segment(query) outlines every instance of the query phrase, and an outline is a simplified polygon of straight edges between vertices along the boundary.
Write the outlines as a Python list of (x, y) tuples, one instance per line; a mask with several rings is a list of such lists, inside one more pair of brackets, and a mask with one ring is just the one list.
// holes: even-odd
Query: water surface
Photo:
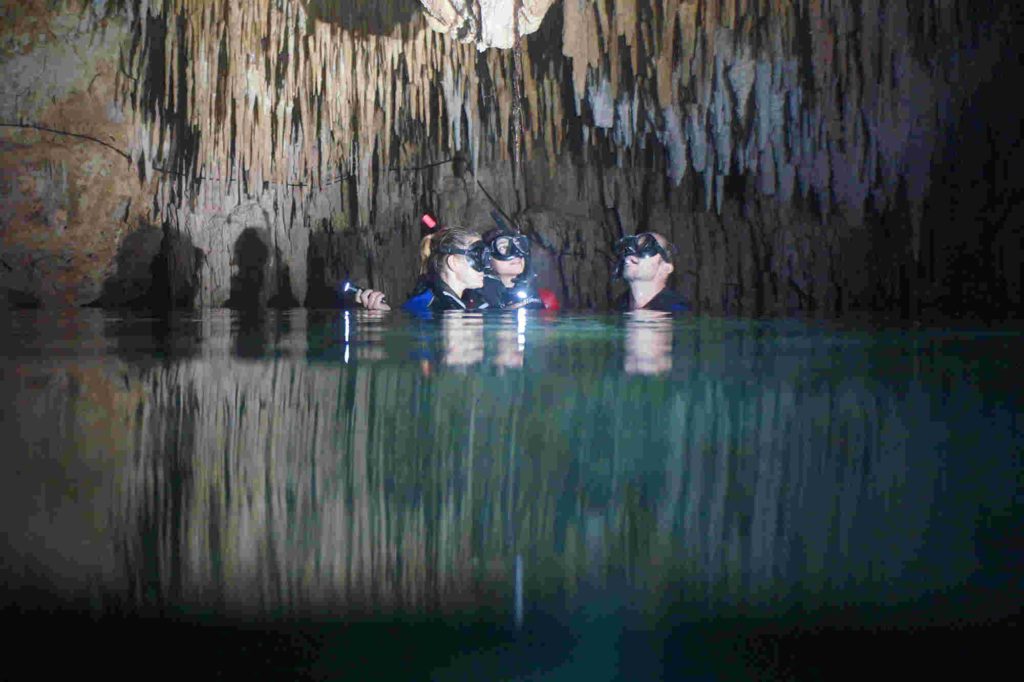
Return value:
[[(966, 329), (912, 329), (806, 321), (759, 321), (631, 315), (457, 314), (426, 320), (391, 314), (302, 311), (245, 315), (220, 311), (152, 318), (90, 311), (6, 313), (0, 323), (5, 352), (0, 360), (0, 487), (5, 614), (50, 633), (56, 622), (70, 631), (140, 633), (191, 650), (215, 640), (224, 673), (240, 672), (258, 660), (313, 677), (407, 671), (409, 679), (590, 679), (813, 677), (839, 662), (820, 651), (870, 650), (881, 641), (843, 633), (897, 632), (892, 648), (925, 647), (937, 668), (947, 663), (934, 638), (967, 631), (981, 641), (1015, 625), (1021, 604), (1021, 393), (1014, 359), (1022, 347), (1020, 332)], [(371, 656), (382, 644), (401, 655)], [(1004, 652), (989, 642), (991, 664)]]

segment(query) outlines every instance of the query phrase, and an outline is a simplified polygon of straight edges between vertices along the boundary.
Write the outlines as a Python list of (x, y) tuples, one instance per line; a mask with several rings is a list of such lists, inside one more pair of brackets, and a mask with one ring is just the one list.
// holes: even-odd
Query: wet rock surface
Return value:
[[(179, 0), (158, 6), (123, 3), (20, 4), (6, 11), (0, 41), (0, 295), (11, 305), (189, 306), (331, 304), (333, 287), (343, 277), (402, 296), (414, 286), (421, 213), (431, 210), (445, 223), (488, 229), (497, 206), (538, 241), (535, 263), (542, 281), (572, 307), (604, 307), (618, 290), (608, 277), (607, 253), (614, 238), (640, 230), (662, 231), (681, 247), (675, 284), (701, 311), (752, 314), (882, 311), (909, 315), (974, 313), (992, 317), (1020, 314), (1022, 297), (1020, 184), (1019, 124), (1005, 112), (998, 85), (1019, 79), (1013, 10), (965, 3), (710, 3), (635, 0), (608, 10), (604, 3), (523, 3), (545, 18), (520, 44), (518, 70), (510, 50), (486, 50), (430, 29), (416, 2), (358, 3), (338, 14), (322, 3), (197, 4)], [(521, 111), (513, 105), (517, 73), (524, 93)]]

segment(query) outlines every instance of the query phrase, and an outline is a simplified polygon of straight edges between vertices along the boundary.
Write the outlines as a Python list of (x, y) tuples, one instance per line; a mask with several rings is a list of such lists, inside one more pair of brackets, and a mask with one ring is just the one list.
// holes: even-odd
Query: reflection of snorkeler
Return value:
[(442, 360), (446, 365), (466, 366), (482, 362), (484, 354), (483, 318), (478, 314), (452, 311), (441, 317), (441, 328), (443, 344)]
[(507, 368), (523, 368), (524, 361), (527, 317), (525, 311), (521, 310), (514, 316), (503, 316), (503, 324), (494, 330), (495, 350), (492, 360), (495, 366)]
[(634, 374), (654, 375), (670, 371), (672, 367), (672, 353), (673, 331), (671, 315), (661, 312), (641, 309), (634, 311), (626, 316), (626, 327), (624, 369), (627, 373)]

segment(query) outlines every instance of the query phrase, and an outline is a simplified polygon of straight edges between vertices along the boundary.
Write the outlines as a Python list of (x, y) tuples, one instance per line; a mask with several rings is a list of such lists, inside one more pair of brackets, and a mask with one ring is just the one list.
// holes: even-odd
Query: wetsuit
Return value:
[[(518, 307), (529, 309), (544, 309), (545, 305), (539, 295), (532, 278), (528, 278), (524, 284), (517, 284), (510, 288), (505, 286), (500, 279), (491, 275), (485, 275), (484, 283), (482, 288), (465, 291), (463, 297), (471, 309), (504, 309), (525, 301), (526, 304)], [(520, 292), (525, 295), (519, 297)]]
[(460, 299), (451, 288), (438, 278), (421, 279), (411, 296), (402, 306), (404, 310), (415, 313), (451, 310), (471, 310), (476, 308)]
[[(641, 309), (648, 310), (671, 312), (689, 312), (690, 308), (682, 297), (677, 293), (665, 287)], [(632, 310), (631, 305), (631, 292), (628, 290), (617, 299), (615, 304), (615, 308), (620, 311), (627, 311)]]
[(481, 309), (504, 310), (509, 309), (560, 310), (560, 303), (553, 291), (536, 286), (536, 273), (524, 274), (516, 277), (512, 287), (506, 287), (500, 279), (491, 274), (486, 274), (482, 288), (464, 291), (463, 299), (469, 304), (471, 309)]

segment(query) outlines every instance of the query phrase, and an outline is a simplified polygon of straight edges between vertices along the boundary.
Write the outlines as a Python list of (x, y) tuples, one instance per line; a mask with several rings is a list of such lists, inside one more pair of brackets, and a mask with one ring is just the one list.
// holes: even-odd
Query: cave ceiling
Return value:
[[(110, 242), (132, 223), (178, 226), (201, 252), (212, 303), (222, 301), (235, 220), (263, 221), (295, 274), (304, 268), (305, 238), (316, 224), (368, 234), (352, 245), (383, 277), (402, 278), (407, 264), (383, 255), (402, 252), (419, 212), (446, 191), (450, 172), (433, 170), (460, 156), (512, 213), (549, 209), (579, 228), (560, 228), (567, 244), (579, 244), (586, 229), (622, 232), (648, 224), (654, 210), (675, 212), (671, 228), (681, 232), (702, 216), (719, 222), (730, 240), (725, 214), (749, 216), (751, 206), (792, 207), (810, 219), (863, 227), (866, 216), (898, 215), (906, 239), (898, 247), (920, 263), (923, 208), (973, 95), (1012, 47), (1012, 4), (961, 0), (450, 0), (333, 1), (329, 0), (129, 0), (44, 2), (40, 0), (5, 7), (2, 116), (14, 178), (35, 176), (49, 226), (78, 223), (87, 234), (99, 193), (79, 194), (92, 175), (82, 164), (62, 161), (62, 145), (87, 143), (119, 179), (103, 185), (103, 215), (118, 216), (101, 237)], [(716, 287), (739, 286), (737, 247), (714, 237), (706, 247), (717, 264)], [(29, 225), (36, 202), (18, 199), (24, 211), (7, 222)], [(774, 240), (779, 229), (761, 226), (756, 245)], [(26, 245), (40, 233), (25, 227)], [(44, 272), (37, 289), (55, 280)], [(18, 145), (40, 156), (31, 162)], [(831, 245), (846, 238), (837, 227)]]
[[(977, 36), (966, 30), (966, 3), (943, 0), (898, 3), (806, 0), (791, 2), (648, 0), (546, 2), (464, 3), (451, 0), (333, 3), (322, 0), (264, 0), (246, 3), (168, 0), (141, 4), (133, 16), (134, 48), (125, 54), (128, 95), (134, 110), (158, 124), (132, 153), (146, 167), (157, 166), (193, 180), (244, 173), (250, 185), (272, 182), (315, 188), (343, 173), (372, 181), (374, 167), (415, 166), (465, 151), (474, 165), (511, 160), (516, 84), (522, 87), (523, 154), (556, 162), (562, 155), (590, 147), (589, 159), (629, 167), (655, 148), (667, 180), (677, 186), (687, 174), (695, 174), (708, 208), (720, 208), (728, 175), (745, 176), (761, 193), (787, 201), (796, 195), (812, 198), (825, 214), (835, 207), (862, 210), (869, 202), (881, 211), (903, 191), (912, 204), (924, 199), (936, 139), (948, 125), (963, 64), (956, 56)], [(482, 45), (481, 8), (497, 11), (499, 5), (514, 6), (535, 19), (539, 30), (522, 38), (520, 84), (509, 51), (477, 49)], [(463, 31), (470, 18), (479, 24), (470, 32)]]

